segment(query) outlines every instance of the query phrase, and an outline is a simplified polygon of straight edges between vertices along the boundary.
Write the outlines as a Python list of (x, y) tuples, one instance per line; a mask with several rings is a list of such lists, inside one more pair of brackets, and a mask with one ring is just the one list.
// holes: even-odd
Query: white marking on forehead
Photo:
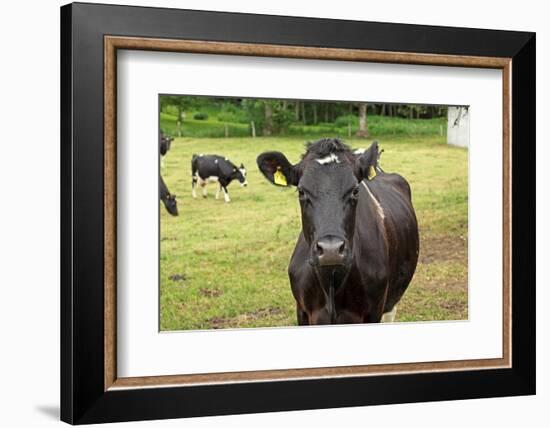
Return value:
[(354, 154), (358, 155), (361, 154), (362, 154), (368, 149), (364, 148), (359, 148), (354, 151)]
[(362, 182), (361, 182), (367, 191), (367, 192), (372, 199), (376, 207), (376, 210), (380, 218), (383, 220), (385, 219), (385, 214), (383, 209), (379, 202), (374, 196), (367, 185), (363, 180)]
[(316, 159), (316, 160), (319, 164), (323, 165), (328, 164), (333, 162), (338, 163), (340, 163), (339, 157), (332, 153), (331, 154), (325, 157), (326, 158)]

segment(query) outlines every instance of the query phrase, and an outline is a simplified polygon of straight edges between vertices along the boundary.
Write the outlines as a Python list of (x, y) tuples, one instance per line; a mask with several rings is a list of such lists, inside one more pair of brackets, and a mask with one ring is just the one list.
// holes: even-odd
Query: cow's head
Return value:
[(236, 177), (240, 183), (242, 187), (246, 187), (248, 183), (247, 182), (247, 172), (245, 167), (243, 163), (242, 162), (236, 172)]
[(170, 149), (173, 138), (169, 136), (165, 136), (161, 134), (160, 143), (160, 154), (164, 156)]
[(166, 209), (170, 214), (174, 216), (178, 216), (178, 211), (177, 204), (176, 195), (172, 194), (168, 194), (163, 200)]
[(279, 152), (265, 152), (258, 157), (257, 162), (260, 170), (271, 183), (280, 186), (296, 186), (301, 209), (302, 229), (305, 239), (310, 246), (309, 261), (317, 275), (327, 298), (329, 313), (333, 313), (334, 294), (345, 280), (351, 268), (353, 238), (355, 226), (355, 216), (361, 181), (374, 171), (378, 154), (378, 145), (375, 141), (370, 148), (360, 155), (355, 154), (338, 139), (323, 139), (313, 143), (309, 143), (301, 161), (294, 165), (289, 162), (285, 155)]

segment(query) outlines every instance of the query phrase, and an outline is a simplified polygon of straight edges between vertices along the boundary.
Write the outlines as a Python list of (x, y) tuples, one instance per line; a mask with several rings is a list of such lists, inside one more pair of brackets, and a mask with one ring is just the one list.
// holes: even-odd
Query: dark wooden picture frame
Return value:
[[(531, 394), (535, 391), (535, 37), (530, 33), (378, 23), (86, 4), (71, 4), (61, 8), (61, 201), (61, 419), (72, 424), (336, 407)], [(503, 74), (503, 343), (503, 357), (499, 359), (361, 366), (135, 378), (116, 378), (116, 50), (129, 49), (217, 54), (475, 67), (501, 69)]]

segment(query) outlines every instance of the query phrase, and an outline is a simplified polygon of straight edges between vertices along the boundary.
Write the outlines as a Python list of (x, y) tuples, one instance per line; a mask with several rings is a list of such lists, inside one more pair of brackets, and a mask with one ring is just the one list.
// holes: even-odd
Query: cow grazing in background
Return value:
[[(378, 173), (382, 173), (384, 172), (381, 167), (381, 163), (380, 160), (381, 156), (384, 151), (383, 149), (378, 151), (377, 160), (376, 164), (374, 168), (375, 168), (374, 172)], [(354, 155), (358, 156), (359, 157), (369, 150), (370, 149), (364, 148), (358, 148), (353, 151)], [(378, 142), (374, 140), (373, 144), (377, 144), (375, 145), (378, 146)]]
[(227, 186), (234, 180), (238, 180), (243, 188), (247, 186), (246, 174), (246, 170), (242, 162), (240, 167), (235, 166), (230, 160), (222, 156), (216, 155), (199, 155), (193, 154), (191, 163), (192, 169), (192, 194), (193, 198), (197, 197), (195, 188), (197, 184), (203, 188), (203, 197), (207, 198), (207, 191), (206, 187), (207, 183), (212, 182), (218, 183), (218, 187), (216, 193), (216, 199), (218, 199), (220, 191), (223, 191), (225, 202), (230, 202)]
[(166, 209), (170, 214), (174, 216), (178, 216), (178, 211), (177, 204), (176, 195), (170, 193), (162, 177), (163, 176), (159, 176), (159, 189), (160, 199), (163, 203)]
[(293, 252), (288, 270), (292, 291), (297, 304), (297, 317), (299, 325), (316, 324), (333, 324), (393, 321), (397, 304), (410, 283), (416, 268), (419, 249), (419, 237), (416, 217), (412, 204), (409, 183), (400, 175), (381, 172), (377, 167), (379, 152), (376, 141), (365, 153), (355, 154), (338, 139), (323, 139), (309, 145), (300, 162), (293, 166), (281, 152), (267, 152), (260, 155), (257, 161), (260, 170), (271, 183), (281, 186), (296, 186), (301, 209), (302, 229)]
[(159, 140), (159, 150), (161, 157), (161, 167), (164, 167), (164, 162), (163, 158), (170, 149), (173, 138), (169, 136), (165, 135), (161, 132), (160, 131)]
[(173, 139), (172, 137), (165, 135), (161, 132), (160, 134), (159, 143), (159, 149), (161, 156), (165, 156), (168, 151), (170, 150)]

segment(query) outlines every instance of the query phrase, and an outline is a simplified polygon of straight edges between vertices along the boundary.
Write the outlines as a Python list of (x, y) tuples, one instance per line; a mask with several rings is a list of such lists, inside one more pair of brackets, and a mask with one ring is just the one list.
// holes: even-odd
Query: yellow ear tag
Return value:
[(375, 168), (372, 166), (370, 166), (368, 170), (368, 180), (372, 180), (377, 174)]
[(287, 186), (287, 181), (285, 176), (281, 171), (279, 168), (273, 175), (274, 181), (275, 184), (283, 186)]

